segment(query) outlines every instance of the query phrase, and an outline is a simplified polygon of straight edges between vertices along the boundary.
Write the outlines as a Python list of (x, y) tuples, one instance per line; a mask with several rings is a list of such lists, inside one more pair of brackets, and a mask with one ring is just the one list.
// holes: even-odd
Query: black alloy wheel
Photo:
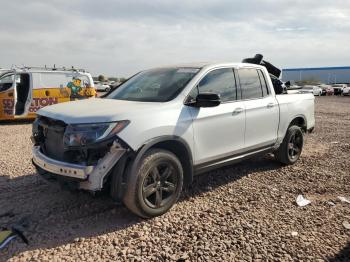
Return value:
[(301, 154), (303, 146), (304, 141), (302, 129), (298, 126), (294, 125), (289, 127), (283, 140), (278, 149), (274, 153), (277, 160), (284, 164), (290, 165), (295, 163), (299, 158)]
[(303, 142), (302, 133), (300, 132), (296, 132), (292, 135), (291, 135), (289, 140), (288, 147), (288, 152), (289, 156), (291, 159), (292, 160), (299, 158), (302, 148)]
[(127, 206), (129, 210), (142, 217), (147, 218), (158, 216), (163, 214), (169, 210), (177, 201), (181, 193), (183, 184), (184, 177), (182, 164), (175, 154), (167, 150), (155, 148), (145, 153), (145, 154), (139, 162), (133, 164), (137, 169), (131, 168), (128, 175), (127, 189), (123, 198), (123, 202)]
[(161, 162), (154, 165), (150, 170), (146, 176), (143, 183), (142, 192), (144, 202), (151, 208), (158, 208), (162, 207), (166, 205), (173, 200), (176, 196), (175, 192), (178, 185), (178, 177), (177, 173), (171, 163), (167, 162)]

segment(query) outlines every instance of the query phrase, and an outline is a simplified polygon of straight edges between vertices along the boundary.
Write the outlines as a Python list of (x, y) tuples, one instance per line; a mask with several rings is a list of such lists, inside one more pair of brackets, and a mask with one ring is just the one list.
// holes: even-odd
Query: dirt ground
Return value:
[[(0, 252), (0, 261), (95, 261), (99, 260), (130, 261), (290, 261), (350, 261), (350, 230), (345, 228), (343, 222), (350, 222), (350, 203), (339, 201), (338, 196), (350, 197), (350, 97), (316, 97), (316, 127), (314, 133), (307, 135), (301, 159), (294, 166), (282, 166), (270, 156), (253, 159), (197, 177), (193, 185), (184, 192), (179, 203), (163, 216), (147, 220), (139, 219), (122, 206), (117, 206), (106, 196), (94, 196), (84, 193), (71, 193), (49, 185), (36, 175), (31, 160), (30, 123), (10, 124), (0, 124), (0, 226), (10, 226), (25, 218), (29, 225), (24, 232), (30, 242), (27, 246), (17, 238)], [(300, 193), (311, 200), (311, 204), (304, 207), (297, 207), (295, 200)]]

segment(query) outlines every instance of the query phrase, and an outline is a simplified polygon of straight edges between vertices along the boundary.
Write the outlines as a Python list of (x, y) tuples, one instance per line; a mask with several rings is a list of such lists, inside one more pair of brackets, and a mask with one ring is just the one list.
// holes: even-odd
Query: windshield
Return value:
[(147, 102), (164, 102), (172, 100), (179, 94), (200, 69), (198, 68), (164, 68), (160, 69), (155, 69), (142, 72), (134, 76), (124, 83), (117, 89), (108, 95), (105, 98), (124, 100)]

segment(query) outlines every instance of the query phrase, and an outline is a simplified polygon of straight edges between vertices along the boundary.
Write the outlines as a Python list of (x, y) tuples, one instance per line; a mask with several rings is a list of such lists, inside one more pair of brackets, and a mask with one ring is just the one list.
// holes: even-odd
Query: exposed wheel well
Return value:
[(307, 131), (307, 127), (306, 122), (304, 118), (300, 116), (301, 117), (297, 117), (292, 120), (289, 126), (289, 127), (294, 125), (298, 126), (305, 132)]
[(184, 146), (181, 142), (174, 140), (170, 140), (166, 141), (162, 141), (155, 144), (151, 146), (148, 150), (151, 149), (158, 148), (167, 150), (171, 152), (177, 156), (181, 163), (183, 168), (184, 174), (184, 184), (185, 186), (191, 184), (192, 182), (193, 177), (193, 173), (192, 158), (189, 151), (188, 150), (185, 145)]

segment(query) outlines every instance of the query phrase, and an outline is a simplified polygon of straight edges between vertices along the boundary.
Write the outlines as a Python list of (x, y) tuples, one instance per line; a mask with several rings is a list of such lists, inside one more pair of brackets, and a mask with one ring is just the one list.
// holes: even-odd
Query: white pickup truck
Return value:
[(113, 198), (122, 200), (131, 211), (142, 217), (151, 217), (161, 215), (171, 208), (177, 200), (184, 186), (190, 184), (195, 175), (260, 154), (275, 153), (276, 159), (285, 164), (293, 164), (299, 159), (303, 145), (303, 133), (313, 130), (315, 122), (314, 115), (314, 96), (310, 94), (291, 94), (275, 95), (271, 80), (265, 67), (258, 65), (242, 63), (209, 63), (151, 69), (138, 73), (105, 97), (59, 104), (46, 107), (40, 110), (33, 126), (33, 162), (39, 174), (50, 180), (57, 180), (64, 184), (95, 192), (108, 187)]

